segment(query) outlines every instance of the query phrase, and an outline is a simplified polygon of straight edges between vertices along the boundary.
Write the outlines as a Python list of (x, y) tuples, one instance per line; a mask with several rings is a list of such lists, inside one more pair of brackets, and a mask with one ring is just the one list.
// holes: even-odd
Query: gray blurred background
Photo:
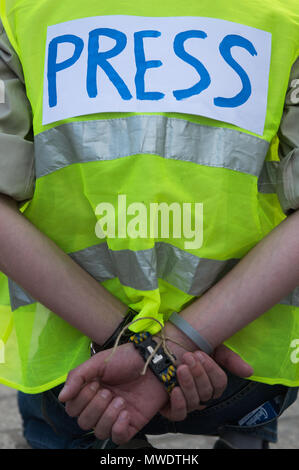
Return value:
[[(0, 449), (26, 449), (30, 448), (24, 439), (22, 433), (22, 425), (20, 416), (18, 412), (16, 397), (16, 391), (0, 384)], [(276, 449), (299, 449), (299, 399), (282, 415), (279, 421), (279, 441), (275, 444), (271, 444), (269, 448)], [(150, 440), (154, 447), (164, 449), (211, 449), (214, 443), (217, 438), (201, 436), (192, 436), (180, 434), (167, 434), (169, 435), (151, 437)]]

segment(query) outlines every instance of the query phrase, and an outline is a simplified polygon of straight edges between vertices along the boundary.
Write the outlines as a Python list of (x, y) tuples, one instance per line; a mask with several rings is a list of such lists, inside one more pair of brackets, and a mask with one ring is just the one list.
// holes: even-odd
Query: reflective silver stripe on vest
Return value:
[[(158, 289), (158, 279), (163, 279), (171, 285), (188, 294), (194, 296), (202, 295), (206, 290), (216, 283), (239, 262), (239, 259), (232, 259), (224, 261), (200, 258), (164, 242), (158, 242), (153, 249), (135, 251), (125, 250), (114, 251), (109, 250), (106, 243), (99, 244), (77, 252), (69, 254), (78, 264), (100, 282), (111, 279), (118, 278), (123, 285), (142, 291)], [(36, 301), (14, 282), (9, 279), (9, 286), (12, 310), (34, 303)], [(290, 305), (299, 306), (299, 287), (279, 303)]]
[(256, 176), (260, 175), (269, 145), (267, 141), (245, 133), (230, 129), (216, 127), (204, 126), (181, 119), (157, 115), (151, 116), (143, 115), (106, 120), (84, 121), (66, 123), (39, 134), (35, 137), (36, 177), (41, 177), (68, 166), (72, 164), (117, 159), (131, 155), (144, 154), (151, 154), (158, 155), (164, 158), (191, 162), (203, 165), (224, 168)]
[[(199, 258), (178, 248), (164, 242), (158, 242), (153, 249), (135, 251), (129, 250), (121, 250), (115, 251), (109, 250), (106, 243), (102, 243), (71, 254), (70, 255), (82, 268), (88, 272), (97, 280), (101, 282), (111, 279), (118, 278), (123, 285), (142, 291), (158, 289), (158, 278), (163, 279), (183, 292), (196, 296), (200, 295), (206, 290), (239, 261), (237, 258), (223, 261)], [(11, 304), (13, 310), (19, 307), (35, 302), (35, 300), (14, 282), (9, 279), (9, 285)]]

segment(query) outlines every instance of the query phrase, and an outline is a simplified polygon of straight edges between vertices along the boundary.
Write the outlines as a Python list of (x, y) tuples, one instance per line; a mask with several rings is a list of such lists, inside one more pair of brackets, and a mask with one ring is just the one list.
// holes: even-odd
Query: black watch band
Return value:
[[(161, 345), (149, 363), (149, 367), (156, 376), (163, 384), (166, 388), (166, 389), (169, 394), (177, 384), (176, 371), (176, 367), (164, 351)], [(146, 362), (149, 357), (157, 346), (157, 343), (152, 339), (152, 335), (147, 332), (144, 332), (131, 335), (130, 340)]]
[[(113, 347), (118, 336), (122, 329), (133, 320), (136, 315), (139, 313), (129, 307), (127, 314), (111, 336), (107, 339), (103, 345), (99, 345), (93, 341), (91, 344), (91, 356), (99, 352)], [(126, 330), (120, 338), (119, 345), (123, 344), (128, 343), (130, 336), (132, 336), (132, 331)]]

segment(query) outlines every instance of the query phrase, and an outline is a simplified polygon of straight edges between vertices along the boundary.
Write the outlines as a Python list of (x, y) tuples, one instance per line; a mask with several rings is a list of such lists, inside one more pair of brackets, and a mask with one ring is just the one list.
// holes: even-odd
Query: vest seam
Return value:
[[(236, 133), (240, 133), (248, 138), (248, 139), (253, 138), (258, 141), (262, 141), (268, 144), (271, 142), (261, 136), (258, 136), (252, 133), (249, 133), (244, 130), (239, 130), (242, 128), (232, 128), (224, 126), (216, 126), (204, 124), (197, 122), (186, 119), (188, 118), (182, 117), (182, 118), (166, 116), (162, 114), (146, 115), (142, 113), (140, 114), (136, 114), (129, 116), (125, 116), (112, 118), (98, 119), (92, 119), (63, 122), (62, 123), (44, 130), (33, 135), (37, 136), (51, 130), (56, 129), (64, 125), (71, 124), (82, 124), (96, 122), (106, 122), (125, 121), (131, 118), (148, 119), (148, 118), (161, 117), (166, 119), (170, 121), (182, 121), (188, 124), (193, 124), (202, 127), (210, 129), (222, 129)], [(186, 116), (183, 114), (182, 112), (182, 116)], [(68, 119), (73, 119), (72, 117)]]
[(249, 172), (243, 170), (239, 167), (233, 169), (226, 165), (218, 165), (210, 163), (204, 162), (197, 163), (191, 160), (181, 159), (179, 157), (175, 158), (171, 157), (171, 158), (161, 155), (157, 153), (134, 153), (126, 155), (117, 155), (112, 158), (107, 159), (99, 158), (91, 160), (88, 160), (80, 162), (75, 162), (69, 163), (61, 167), (36, 177), (38, 179), (45, 177), (56, 172), (72, 166), (77, 165), (89, 163), (102, 162), (110, 162), (115, 160), (119, 160), (122, 158), (128, 158), (138, 156), (150, 156), (159, 157), (166, 160), (175, 161), (188, 164), (188, 163), (193, 164), (199, 166), (210, 167), (228, 170), (233, 171), (247, 175), (256, 179), (258, 179), (258, 175), (255, 175)]

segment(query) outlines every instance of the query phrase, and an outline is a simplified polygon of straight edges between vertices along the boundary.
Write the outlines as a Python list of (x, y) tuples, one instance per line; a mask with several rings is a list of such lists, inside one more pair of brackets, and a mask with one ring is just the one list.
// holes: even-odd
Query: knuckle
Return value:
[(91, 426), (86, 418), (86, 417), (79, 416), (77, 422), (80, 428), (85, 431), (89, 430), (93, 426)]
[[(172, 417), (172, 421), (177, 422), (184, 421), (186, 419), (187, 415), (187, 413), (185, 412), (183, 413), (179, 413), (176, 415), (175, 415)], [(189, 410), (192, 411), (194, 410)]]
[(190, 412), (196, 410), (198, 408), (199, 404), (198, 400), (192, 400), (194, 401), (190, 401), (188, 408), (188, 412)]
[(214, 398), (220, 398), (224, 392), (226, 387), (216, 387), (214, 391)]
[(213, 397), (215, 399), (217, 399), (221, 397), (224, 391), (224, 389), (222, 388), (215, 388), (214, 394)]
[(217, 380), (215, 382), (215, 387), (221, 389), (225, 389), (227, 385), (228, 381), (228, 379), (225, 373), (223, 372), (222, 372), (217, 376)]
[(105, 402), (105, 403), (110, 401), (112, 398), (112, 394), (110, 390), (105, 388), (104, 390), (102, 389), (98, 390), (96, 394), (95, 395), (95, 399), (100, 403)]
[(211, 386), (206, 386), (206, 387), (202, 389), (201, 388), (200, 395), (202, 401), (207, 401), (212, 398), (214, 390), (213, 389)]
[(71, 417), (76, 417), (77, 415), (76, 411), (72, 405), (68, 403), (66, 403), (65, 410), (67, 414)]
[(112, 421), (116, 418), (118, 411), (119, 410), (114, 409), (111, 407), (109, 407), (108, 410), (105, 411), (105, 419), (109, 422), (114, 422)]
[(181, 402), (177, 402), (175, 406), (175, 412), (176, 412), (181, 415), (185, 410), (185, 405), (184, 401), (179, 401)]
[(206, 359), (204, 364), (204, 368), (207, 373), (211, 373), (210, 372), (214, 371), (215, 368), (218, 367), (215, 362), (214, 362), (213, 362), (210, 358)]
[(202, 366), (201, 365), (200, 363), (198, 367), (197, 367), (195, 376), (196, 378), (200, 378), (204, 376), (205, 372)]
[(96, 428), (94, 432), (95, 436), (100, 440), (106, 439), (109, 438), (109, 434), (107, 434), (102, 430), (101, 430), (98, 428)]
[(192, 382), (192, 376), (191, 376), (189, 371), (188, 368), (183, 367), (178, 371), (177, 378), (178, 376), (179, 385), (186, 388), (186, 387), (190, 387), (190, 386)]
[(113, 435), (113, 441), (115, 444), (120, 445), (125, 444), (127, 441), (127, 436), (125, 431), (119, 432), (121, 431), (115, 431)]
[(184, 377), (182, 380), (182, 384), (181, 382), (182, 388), (186, 389), (190, 389), (192, 387), (193, 383), (192, 377)]
[(91, 387), (87, 386), (83, 388), (80, 393), (80, 398), (85, 402), (90, 401), (94, 394), (90, 388)]
[(220, 398), (226, 388), (227, 384), (227, 380), (223, 380), (222, 383), (218, 383), (214, 388), (214, 394), (213, 398)]

